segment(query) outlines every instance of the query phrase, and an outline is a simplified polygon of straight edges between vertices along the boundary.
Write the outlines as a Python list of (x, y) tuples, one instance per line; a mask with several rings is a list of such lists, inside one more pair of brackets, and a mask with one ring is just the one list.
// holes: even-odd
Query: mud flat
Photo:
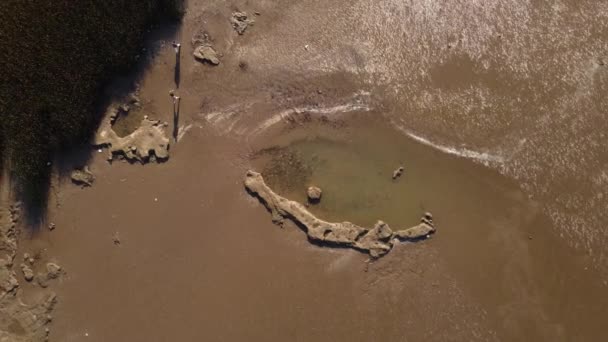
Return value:
[[(446, 48), (445, 34), (432, 30), (441, 9), (465, 9), (444, 19), (458, 33), (478, 29), (451, 24), (480, 13), (477, 5), (464, 1), (450, 6), (425, 6), (433, 2), (394, 3), (404, 9), (391, 21), (384, 20), (392, 9), (375, 2), (303, 1), (243, 2), (227, 7), (225, 2), (191, 1), (178, 37), (168, 36), (141, 80), (141, 95), (150, 118), (171, 122), (172, 104), (166, 93), (175, 88), (175, 53), (168, 42), (181, 38), (182, 54), (179, 93), (181, 100), (180, 124), (191, 128), (171, 149), (170, 162), (143, 166), (108, 162), (104, 153), (94, 153), (87, 164), (95, 171), (96, 186), (83, 189), (59, 182), (54, 189), (49, 219), (59, 228), (24, 236), (18, 247), (27, 252), (40, 249), (57, 256), (70, 275), (55, 289), (62, 303), (55, 308), (51, 338), (58, 341), (376, 341), (604, 341), (607, 304), (605, 280), (588, 268), (589, 258), (566, 247), (535, 202), (516, 183), (466, 158), (458, 158), (408, 139), (392, 125), (396, 121), (431, 139), (461, 132), (463, 127), (473, 127), (476, 140), (495, 136), (484, 129), (486, 121), (452, 120), (459, 110), (467, 113), (476, 107), (480, 116), (501, 112), (466, 102), (477, 85), (464, 84), (456, 102), (442, 102), (434, 85), (417, 84), (432, 67), (425, 55), (443, 60), (446, 52), (459, 54), (471, 41), (464, 37), (461, 45)], [(243, 190), (243, 175), (250, 169), (260, 170), (268, 187), (277, 196), (305, 204), (307, 186), (323, 188), (323, 200), (305, 210), (328, 224), (348, 220), (368, 236), (378, 217), (398, 228), (420, 221), (420, 212), (432, 211), (441, 233), (421, 243), (393, 244), (389, 253), (371, 263), (362, 262), (369, 256), (347, 248), (328, 248), (309, 243), (284, 209), (284, 229), (274, 229), (258, 201)], [(208, 67), (191, 57), (196, 46), (183, 43), (201, 31), (209, 34), (209, 42), (222, 56), (218, 67)], [(234, 10), (262, 14), (242, 36), (235, 31), (229, 20)], [(392, 62), (405, 69), (407, 77), (396, 79), (395, 88), (374, 85), (372, 80), (388, 80), (380, 73), (398, 70)], [(447, 141), (438, 140), (447, 147), (465, 147), (464, 157), (486, 157), (479, 145)], [(499, 86), (491, 92), (476, 93), (486, 99), (516, 99)], [(403, 24), (410, 28), (405, 36), (423, 43), (403, 46)], [(382, 42), (371, 49), (359, 40), (363, 35)], [(442, 107), (431, 116), (417, 108), (434, 104)], [(383, 243), (388, 233), (379, 228), (371, 243)], [(24, 291), (40, 291), (40, 285), (19, 281)], [(396, 182), (391, 174), (399, 164), (407, 168)], [(406, 112), (414, 116), (411, 120), (391, 120)], [(323, 17), (323, 33), (313, 24)], [(397, 48), (398, 54), (383, 56), (388, 49)], [(543, 59), (542, 66), (563, 66)], [(509, 115), (500, 116), (519, 130)], [(438, 82), (451, 77), (440, 71)], [(496, 65), (511, 67), (507, 58)], [(309, 215), (299, 211), (302, 220), (312, 219)], [(429, 122), (422, 126), (416, 115)], [(264, 157), (252, 157), (264, 149)], [(403, 21), (404, 17), (426, 21)], [(521, 56), (527, 61), (529, 48)]]

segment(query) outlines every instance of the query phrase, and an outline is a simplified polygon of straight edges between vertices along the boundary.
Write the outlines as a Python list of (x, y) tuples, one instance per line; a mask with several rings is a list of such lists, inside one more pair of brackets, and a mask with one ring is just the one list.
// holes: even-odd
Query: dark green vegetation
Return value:
[(48, 162), (54, 154), (69, 146), (86, 142), (89, 138), (98, 121), (95, 111), (101, 89), (114, 74), (124, 72), (136, 62), (136, 56), (142, 47), (146, 29), (165, 20), (177, 20), (181, 16), (182, 0), (2, 0), (0, 4), (0, 40), (3, 44), (0, 55), (0, 149), (3, 165), (10, 168), (11, 178), (26, 197), (44, 203), (49, 176)]

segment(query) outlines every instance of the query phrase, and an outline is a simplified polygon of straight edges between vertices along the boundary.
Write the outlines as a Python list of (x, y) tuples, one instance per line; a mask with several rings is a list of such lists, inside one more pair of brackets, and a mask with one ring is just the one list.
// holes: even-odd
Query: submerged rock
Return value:
[(254, 21), (254, 19), (250, 19), (247, 14), (248, 13), (242, 12), (233, 12), (232, 15), (231, 20), (230, 20), (232, 25), (236, 32), (240, 35), (244, 34), (245, 30), (251, 25), (253, 25)]
[(389, 252), (392, 248), (395, 240), (418, 240), (427, 237), (435, 232), (435, 228), (432, 222), (424, 217), (419, 225), (407, 229), (392, 231), (386, 223), (379, 221), (372, 229), (361, 227), (349, 222), (331, 223), (319, 219), (307, 210), (303, 205), (280, 196), (267, 186), (261, 174), (253, 171), (248, 171), (245, 178), (244, 184), (249, 193), (258, 197), (271, 213), (274, 222), (281, 224), (285, 218), (290, 219), (304, 228), (310, 240), (318, 242), (354, 248), (369, 253), (372, 258), (378, 258)]
[(307, 193), (308, 201), (311, 203), (318, 203), (320, 200), (322, 196), (322, 190), (319, 188), (315, 186), (312, 186), (307, 189)]
[[(73, 170), (71, 174), (71, 178), (72, 182), (78, 185), (85, 186), (91, 186), (95, 180), (95, 177), (93, 173), (89, 170), (88, 166), (85, 166), (85, 167), (81, 169), (77, 169)], [(49, 229), (54, 229), (54, 224), (51, 224), (52, 228), (49, 225)]]
[(210, 46), (206, 45), (201, 45), (194, 50), (193, 54), (195, 58), (196, 59), (201, 62), (206, 62), (213, 65), (219, 65), (220, 63), (217, 52)]
[(404, 167), (402, 166), (401, 166), (398, 168), (393, 172), (392, 179), (395, 180), (400, 177), (401, 177), (404, 171)]

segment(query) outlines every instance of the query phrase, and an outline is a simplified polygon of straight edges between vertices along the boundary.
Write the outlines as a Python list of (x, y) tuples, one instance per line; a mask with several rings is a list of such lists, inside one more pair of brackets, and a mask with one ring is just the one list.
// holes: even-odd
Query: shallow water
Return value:
[[(463, 158), (447, 156), (438, 150), (412, 141), (393, 128), (370, 117), (356, 119), (346, 128), (333, 130), (321, 127), (306, 127), (283, 133), (274, 140), (277, 145), (258, 160), (259, 167), (270, 175), (266, 177), (269, 185), (286, 197), (306, 203), (305, 189), (312, 184), (324, 190), (321, 202), (309, 209), (321, 218), (331, 221), (348, 221), (370, 227), (380, 218), (396, 230), (415, 225), (425, 211), (433, 212), (438, 232), (429, 240), (418, 243), (432, 245), (447, 264), (449, 272), (487, 313), (495, 325), (498, 336), (508, 340), (585, 340), (597, 337), (602, 332), (603, 317), (608, 313), (607, 286), (598, 279), (595, 273), (585, 268), (588, 258), (576, 256), (556, 234), (549, 218), (543, 214), (540, 205), (526, 197), (516, 184), (497, 173)], [(397, 180), (392, 180), (392, 171), (401, 165), (405, 167), (405, 174)], [(277, 161), (287, 165), (275, 174)], [(307, 176), (291, 178), (295, 174)]]

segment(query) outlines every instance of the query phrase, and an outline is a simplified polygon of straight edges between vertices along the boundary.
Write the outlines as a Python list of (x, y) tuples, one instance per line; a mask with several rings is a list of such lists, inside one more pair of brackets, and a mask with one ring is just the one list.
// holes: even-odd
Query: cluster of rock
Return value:
[(394, 231), (384, 222), (378, 221), (373, 228), (364, 228), (349, 222), (333, 223), (321, 220), (308, 211), (306, 207), (297, 202), (289, 200), (275, 193), (271, 188), (267, 186), (261, 174), (254, 171), (248, 171), (245, 178), (244, 184), (249, 193), (259, 198), (271, 213), (273, 222), (281, 224), (285, 218), (290, 219), (304, 228), (310, 240), (321, 243), (349, 247), (369, 253), (372, 258), (378, 258), (387, 254), (397, 241), (414, 241), (427, 238), (436, 231), (430, 213), (425, 214), (420, 223), (412, 228)]
[[(49, 332), (49, 325), (52, 319), (51, 314), (56, 302), (56, 295), (51, 292), (40, 293), (34, 298), (29, 298), (26, 305), (22, 300), (22, 294), (19, 290), (19, 283), (16, 272), (12, 268), (16, 256), (17, 244), (16, 224), (19, 218), (20, 208), (18, 204), (8, 207), (0, 203), (0, 325), (0, 341), (23, 342), (36, 342), (48, 340)], [(24, 269), (22, 264), (21, 269), (27, 279), (34, 279), (33, 272), (29, 266)]]
[(108, 160), (112, 160), (117, 155), (121, 156), (131, 161), (138, 161), (142, 163), (157, 160), (166, 160), (169, 156), (169, 140), (165, 133), (165, 127), (169, 124), (154, 120), (150, 120), (146, 115), (140, 125), (135, 131), (124, 137), (120, 137), (112, 128), (113, 123), (121, 112), (128, 113), (129, 109), (128, 105), (117, 106), (113, 105), (109, 109), (95, 137), (94, 145), (98, 147), (107, 147), (109, 151)]

